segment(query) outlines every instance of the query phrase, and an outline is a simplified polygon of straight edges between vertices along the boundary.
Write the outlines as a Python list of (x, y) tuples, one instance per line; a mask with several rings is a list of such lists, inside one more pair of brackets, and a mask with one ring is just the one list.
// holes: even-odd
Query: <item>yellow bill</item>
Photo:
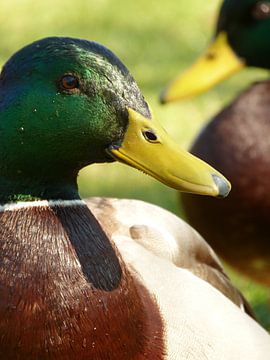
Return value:
[(178, 76), (162, 93), (160, 97), (161, 102), (165, 103), (185, 99), (206, 91), (234, 73), (240, 70), (245, 66), (245, 62), (236, 55), (228, 42), (226, 32), (220, 32), (215, 40), (201, 57), (186, 71)]
[(185, 151), (179, 148), (160, 125), (153, 119), (146, 118), (132, 109), (128, 109), (129, 117), (129, 122), (122, 144), (112, 145), (106, 150), (115, 159), (140, 170), (150, 175), (165, 184), (180, 191), (189, 192), (198, 194), (222, 197), (227, 196), (231, 188), (230, 183), (217, 171), (208, 164)]

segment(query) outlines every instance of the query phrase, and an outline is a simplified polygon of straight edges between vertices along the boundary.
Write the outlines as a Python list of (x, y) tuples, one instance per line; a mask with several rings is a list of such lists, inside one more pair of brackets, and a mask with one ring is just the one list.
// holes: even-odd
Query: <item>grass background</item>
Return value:
[[(210, 39), (221, 0), (190, 0), (189, 2), (176, 0), (138, 0), (134, 1), (120, 0), (45, 0), (0, 0), (0, 64), (4, 63), (12, 53), (24, 45), (42, 37), (60, 35), (78, 37), (94, 40), (104, 44), (117, 54), (130, 70), (150, 104), (156, 116), (168, 131), (183, 147), (187, 148), (193, 138), (205, 122), (228, 102), (235, 97), (238, 92), (253, 81), (266, 78), (267, 73), (261, 70), (245, 70), (206, 94), (190, 101), (163, 107), (158, 102), (158, 95), (166, 83), (180, 71), (190, 64), (205, 47)], [(156, 204), (182, 215), (176, 192), (134, 170), (119, 164), (95, 165), (82, 170), (79, 180), (82, 197), (94, 195), (142, 199)], [(264, 326), (270, 329), (270, 312), (267, 306), (268, 291), (243, 278), (229, 270), (234, 282), (251, 302)]]

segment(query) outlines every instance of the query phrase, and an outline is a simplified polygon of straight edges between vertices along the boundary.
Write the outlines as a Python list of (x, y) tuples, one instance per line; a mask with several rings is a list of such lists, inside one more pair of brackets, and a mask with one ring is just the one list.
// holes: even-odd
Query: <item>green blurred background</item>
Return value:
[[(12, 53), (24, 45), (42, 37), (59, 35), (79, 37), (96, 41), (105, 45), (118, 55), (132, 73), (153, 110), (155, 115), (177, 142), (187, 148), (194, 137), (205, 122), (234, 97), (242, 89), (253, 81), (266, 78), (267, 73), (261, 70), (246, 70), (227, 81), (208, 93), (190, 101), (163, 107), (158, 102), (158, 95), (166, 83), (180, 71), (190, 64), (205, 47), (210, 39), (215, 25), (217, 13), (221, 0), (192, 0), (188, 1), (180, 0), (138, 0), (134, 1), (120, 0), (45, 0), (0, 0), (0, 66), (4, 63)], [(93, 165), (82, 171), (79, 177), (81, 196), (104, 196), (142, 199), (159, 205), (183, 216), (178, 201), (177, 193), (152, 179), (121, 164)], [(270, 312), (267, 306), (267, 290), (237, 275), (228, 269), (233, 280), (253, 305), (261, 322), (270, 330)]]

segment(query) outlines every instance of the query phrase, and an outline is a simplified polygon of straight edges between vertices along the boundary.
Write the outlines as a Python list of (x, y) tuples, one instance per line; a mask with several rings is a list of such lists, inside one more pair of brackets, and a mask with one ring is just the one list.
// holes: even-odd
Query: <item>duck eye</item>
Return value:
[(70, 90), (75, 89), (79, 87), (79, 82), (77, 78), (73, 75), (64, 75), (61, 79), (61, 87), (66, 90)]
[(142, 132), (143, 135), (147, 141), (152, 142), (158, 142), (158, 140), (157, 136), (153, 130), (146, 130)]
[(262, 20), (270, 17), (270, 2), (268, 1), (258, 1), (252, 9), (252, 16), (257, 20)]

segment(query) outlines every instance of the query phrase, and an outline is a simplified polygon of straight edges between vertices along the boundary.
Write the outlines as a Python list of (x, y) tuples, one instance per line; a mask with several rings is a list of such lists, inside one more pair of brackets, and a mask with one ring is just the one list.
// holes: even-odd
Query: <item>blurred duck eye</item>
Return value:
[(257, 20), (262, 20), (270, 17), (270, 1), (258, 1), (252, 9), (252, 16)]
[(69, 74), (62, 76), (60, 83), (61, 87), (65, 90), (70, 90), (77, 89), (79, 86), (79, 82), (77, 78), (73, 75)]

